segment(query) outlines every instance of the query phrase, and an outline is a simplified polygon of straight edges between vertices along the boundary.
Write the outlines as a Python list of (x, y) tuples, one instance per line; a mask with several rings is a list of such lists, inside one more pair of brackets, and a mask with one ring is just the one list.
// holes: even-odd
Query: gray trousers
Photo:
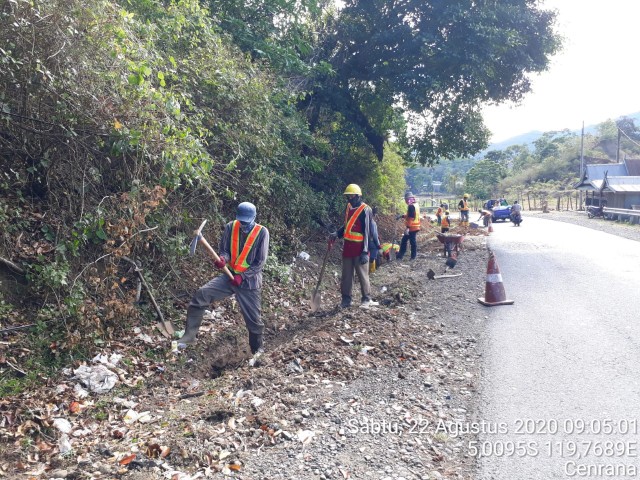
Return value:
[(370, 263), (360, 264), (359, 257), (354, 257), (352, 258), (342, 257), (341, 293), (343, 299), (351, 299), (354, 275), (354, 269), (360, 282), (362, 298), (361, 300), (370, 299), (369, 265)]
[(261, 289), (250, 290), (237, 287), (231, 285), (229, 280), (226, 276), (222, 275), (213, 279), (199, 289), (192, 299), (187, 310), (187, 329), (195, 327), (199, 328), (206, 308), (214, 301), (223, 299), (235, 294), (239, 306), (249, 333), (249, 341), (252, 352), (255, 353), (262, 345), (262, 338), (264, 330), (264, 324), (261, 319)]

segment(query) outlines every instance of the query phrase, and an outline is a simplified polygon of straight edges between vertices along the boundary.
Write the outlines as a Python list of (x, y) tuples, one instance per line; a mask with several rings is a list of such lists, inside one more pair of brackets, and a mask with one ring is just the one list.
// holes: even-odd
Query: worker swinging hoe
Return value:
[[(190, 245), (190, 256), (194, 256), (195, 254), (198, 243), (201, 243), (207, 252), (215, 262), (219, 262), (220, 258), (218, 255), (201, 233), (203, 229), (207, 222), (206, 218), (196, 231), (193, 239)], [(222, 269), (225, 274), (231, 280), (235, 279), (233, 275), (226, 265)]]

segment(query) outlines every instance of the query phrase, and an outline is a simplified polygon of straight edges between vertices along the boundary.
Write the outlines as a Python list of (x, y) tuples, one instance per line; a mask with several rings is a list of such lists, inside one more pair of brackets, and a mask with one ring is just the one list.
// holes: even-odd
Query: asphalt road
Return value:
[(478, 480), (542, 480), (572, 478), (607, 478), (623, 479), (640, 477), (640, 243), (571, 224), (527, 217), (520, 228), (508, 223), (495, 225), (489, 244), (498, 261), (508, 299), (515, 300), (514, 305), (487, 308), (488, 323), (484, 343), (484, 359), (479, 412), (475, 428), (481, 431), (479, 443), (469, 445), (469, 453), (480, 458)]

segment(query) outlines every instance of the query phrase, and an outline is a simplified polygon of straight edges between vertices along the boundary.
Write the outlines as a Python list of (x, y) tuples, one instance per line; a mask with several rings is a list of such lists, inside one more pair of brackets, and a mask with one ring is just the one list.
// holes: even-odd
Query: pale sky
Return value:
[(583, 120), (587, 126), (640, 111), (640, 0), (543, 0), (546, 8), (559, 10), (556, 30), (565, 37), (563, 50), (553, 58), (549, 70), (533, 78), (532, 90), (519, 106), (505, 104), (498, 107), (487, 107), (484, 111), (485, 123), (492, 133), (491, 142), (498, 142), (533, 130), (548, 131), (568, 128), (572, 130), (581, 129)]

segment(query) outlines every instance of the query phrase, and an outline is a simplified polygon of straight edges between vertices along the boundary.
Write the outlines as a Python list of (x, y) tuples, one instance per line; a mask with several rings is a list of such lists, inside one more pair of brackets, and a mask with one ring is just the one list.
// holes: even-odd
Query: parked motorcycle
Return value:
[(520, 225), (522, 221), (522, 216), (520, 212), (512, 212), (510, 215), (510, 219), (514, 224), (516, 226), (520, 226)]
[(589, 205), (591, 206), (587, 206), (587, 212), (588, 218), (592, 218), (597, 217), (604, 218), (604, 214), (603, 207), (601, 206), (597, 206)]

